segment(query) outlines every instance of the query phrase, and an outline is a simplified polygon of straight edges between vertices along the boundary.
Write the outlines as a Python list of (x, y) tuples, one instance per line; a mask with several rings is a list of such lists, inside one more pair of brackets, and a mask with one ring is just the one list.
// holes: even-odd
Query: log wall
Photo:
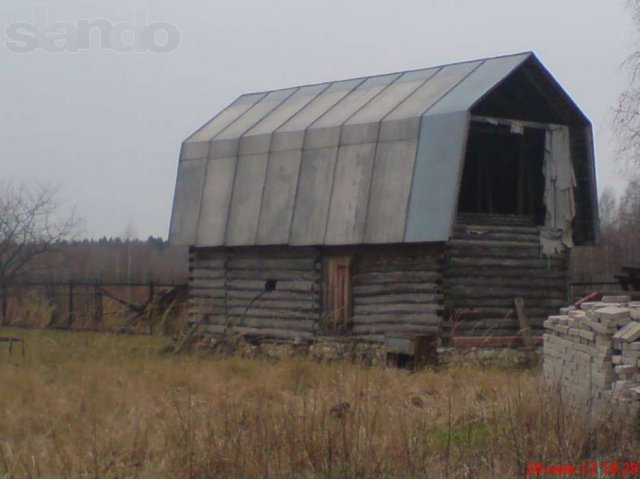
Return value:
[[(401, 246), (333, 248), (292, 248), (192, 249), (190, 256), (190, 309), (192, 321), (203, 320), (202, 331), (215, 336), (230, 331), (281, 339), (309, 341), (319, 334), (326, 335), (332, 332), (321, 331), (322, 259), (326, 256), (347, 256), (351, 257), (352, 303), (352, 317), (349, 334), (361, 338), (379, 337), (384, 335), (399, 336), (430, 335), (439, 333), (442, 319), (442, 277), (443, 245), (407, 245)], [(275, 280), (275, 289), (267, 292), (267, 282)]]
[(517, 336), (520, 328), (513, 300), (518, 296), (524, 299), (525, 312), (534, 331), (541, 335), (543, 320), (568, 302), (568, 251), (548, 258), (542, 255), (540, 241), (540, 228), (525, 217), (502, 215), (459, 215), (452, 239), (447, 243), (444, 280), (446, 313), (445, 329), (453, 336)]

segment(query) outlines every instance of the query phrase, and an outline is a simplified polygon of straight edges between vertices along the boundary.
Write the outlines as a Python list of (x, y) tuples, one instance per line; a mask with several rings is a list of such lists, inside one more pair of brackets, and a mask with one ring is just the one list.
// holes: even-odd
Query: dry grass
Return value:
[(318, 365), (299, 358), (274, 363), (266, 360), (216, 359), (205, 356), (161, 356), (156, 351), (168, 341), (164, 338), (44, 331), (1, 331), (0, 335), (19, 334), (26, 338), (27, 354), (24, 359), (15, 351), (10, 358), (5, 345), (0, 345), (0, 477), (482, 477), (516, 477), (525, 475), (528, 460), (545, 464), (572, 463), (585, 459), (632, 460), (639, 445), (631, 440), (631, 426), (609, 422), (589, 433), (587, 425), (542, 399), (538, 372), (459, 369), (413, 373), (344, 364)]

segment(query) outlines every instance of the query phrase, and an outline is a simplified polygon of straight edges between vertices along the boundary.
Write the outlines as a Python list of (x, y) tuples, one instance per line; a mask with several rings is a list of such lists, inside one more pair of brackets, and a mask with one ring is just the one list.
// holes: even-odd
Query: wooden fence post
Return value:
[(73, 324), (74, 297), (74, 281), (70, 280), (68, 284), (68, 305), (69, 309), (68, 312), (68, 320), (67, 318), (68, 327), (71, 328)]

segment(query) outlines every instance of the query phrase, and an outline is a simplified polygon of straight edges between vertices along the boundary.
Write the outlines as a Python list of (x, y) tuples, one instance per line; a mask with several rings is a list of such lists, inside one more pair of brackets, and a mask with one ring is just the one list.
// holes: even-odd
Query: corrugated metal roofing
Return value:
[(243, 95), (186, 140), (182, 145), (170, 232), (171, 243), (201, 246), (298, 245), (331, 245), (441, 241), (449, 239), (453, 220), (468, 125), (469, 109), (533, 54), (522, 53), (412, 71)]

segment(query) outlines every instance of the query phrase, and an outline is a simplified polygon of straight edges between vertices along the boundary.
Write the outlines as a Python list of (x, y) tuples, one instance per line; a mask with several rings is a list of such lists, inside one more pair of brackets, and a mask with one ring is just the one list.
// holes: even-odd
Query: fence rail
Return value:
[(158, 318), (165, 318), (169, 315), (178, 315), (186, 308), (187, 298), (187, 282), (149, 280), (145, 282), (93, 281), (81, 280), (55, 281), (37, 280), (6, 281), (0, 288), (1, 307), (0, 312), (0, 325), (31, 326), (77, 329), (106, 330), (119, 330), (126, 327), (141, 326), (151, 331)]

